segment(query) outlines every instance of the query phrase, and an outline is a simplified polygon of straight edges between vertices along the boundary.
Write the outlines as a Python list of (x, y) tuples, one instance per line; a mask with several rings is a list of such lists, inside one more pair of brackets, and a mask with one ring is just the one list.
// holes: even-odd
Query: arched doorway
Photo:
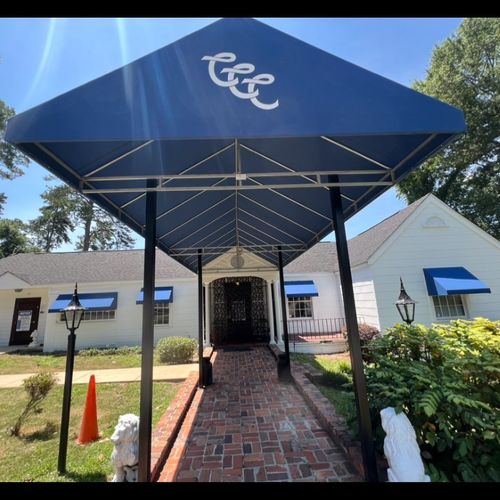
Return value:
[(210, 285), (211, 301), (212, 306), (211, 321), (212, 342), (216, 345), (255, 342), (269, 342), (270, 334), (267, 301), (271, 299), (267, 298), (267, 289), (265, 280), (255, 277), (228, 277), (216, 280)]

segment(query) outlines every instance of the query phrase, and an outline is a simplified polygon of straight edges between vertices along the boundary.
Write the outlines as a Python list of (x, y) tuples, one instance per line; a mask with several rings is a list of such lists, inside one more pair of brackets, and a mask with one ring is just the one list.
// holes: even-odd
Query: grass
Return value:
[[(66, 360), (66, 353), (38, 353), (18, 351), (17, 353), (7, 353), (0, 355), (0, 375), (8, 374), (31, 373), (35, 373), (45, 369), (52, 371), (64, 371)], [(85, 370), (141, 367), (141, 354), (134, 353), (126, 354), (100, 354), (93, 356), (81, 356), (76, 352), (74, 360), (74, 370)], [(160, 363), (155, 355), (154, 362), (155, 365), (163, 365), (166, 363)]]
[[(59, 435), (58, 430), (61, 414), (63, 386), (55, 386), (41, 406), (43, 410), (39, 414), (32, 416), (21, 430), (22, 435), (18, 438), (9, 435), (8, 431), (26, 404), (27, 396), (23, 388), (9, 389), (0, 389), (0, 468), (0, 481), (30, 481), (44, 482), (48, 481), (81, 482), (106, 481), (112, 479), (113, 471), (110, 460), (113, 445), (110, 438), (121, 414), (130, 413), (139, 414), (139, 383), (123, 383), (119, 384), (97, 384), (97, 397), (98, 423), (101, 439), (89, 445), (81, 446), (75, 443), (79, 432), (87, 388), (85, 384), (73, 386), (67, 458), (67, 473), (64, 477), (57, 474), (57, 462), (59, 443)], [(153, 382), (153, 425), (157, 422), (177, 392), (179, 385), (165, 382)]]
[(312, 366), (321, 372), (322, 376), (314, 379), (315, 384), (323, 395), (333, 404), (338, 414), (344, 416), (354, 435), (357, 435), (357, 423), (355, 403), (352, 388), (352, 381), (351, 368), (349, 356), (344, 354), (338, 355), (323, 355), (301, 354), (292, 353), (291, 358), (293, 362)]
[[(66, 360), (66, 353), (31, 353), (22, 351), (14, 354), (8, 353), (0, 355), (0, 374), (33, 373), (38, 372), (43, 369), (51, 371), (64, 371)], [(75, 354), (75, 363), (74, 370), (139, 367), (141, 364), (141, 354), (112, 355), (82, 356)]]

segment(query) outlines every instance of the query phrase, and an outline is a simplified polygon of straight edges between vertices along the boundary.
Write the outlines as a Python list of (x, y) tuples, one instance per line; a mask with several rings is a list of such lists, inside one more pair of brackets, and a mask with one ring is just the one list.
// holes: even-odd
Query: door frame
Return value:
[(32, 316), (32, 319), (30, 324), (29, 335), (38, 328), (41, 302), (41, 297), (24, 297), (20, 298), (16, 298), (14, 306), (9, 342), (9, 346), (14, 345), (26, 345), (30, 343), (30, 340), (25, 344), (16, 344), (15, 341), (17, 318), (19, 310), (23, 310), (21, 306), (22, 301), (29, 301), (33, 302), (37, 301), (37, 306), (36, 304), (35, 309), (31, 308), (32, 310), (36, 310), (36, 314)]

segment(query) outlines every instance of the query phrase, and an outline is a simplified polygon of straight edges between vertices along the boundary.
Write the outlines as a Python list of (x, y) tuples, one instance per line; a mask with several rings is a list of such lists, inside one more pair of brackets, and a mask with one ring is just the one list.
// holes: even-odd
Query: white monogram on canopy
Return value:
[(221, 70), (219, 74), (227, 74), (227, 80), (223, 80), (218, 77), (215, 70), (216, 63), (232, 63), (236, 61), (236, 54), (229, 52), (222, 52), (212, 56), (204, 56), (202, 60), (209, 61), (208, 70), (211, 80), (217, 85), (221, 87), (228, 87), (235, 96), (242, 99), (248, 99), (257, 107), (264, 110), (271, 110), (279, 107), (279, 101), (278, 99), (272, 103), (268, 104), (262, 102), (257, 99), (259, 95), (259, 90), (255, 85), (269, 85), (274, 83), (275, 79), (274, 75), (265, 73), (259, 74), (249, 78), (244, 78), (240, 84), (247, 84), (247, 91), (243, 92), (236, 87), (240, 82), (238, 75), (252, 74), (255, 70), (255, 65), (248, 63), (240, 63), (230, 67)]

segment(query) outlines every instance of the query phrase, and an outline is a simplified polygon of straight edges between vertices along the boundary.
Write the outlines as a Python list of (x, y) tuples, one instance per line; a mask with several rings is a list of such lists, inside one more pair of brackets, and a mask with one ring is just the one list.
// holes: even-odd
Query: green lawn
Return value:
[[(0, 375), (8, 374), (29, 373), (35, 373), (45, 369), (52, 371), (64, 371), (66, 360), (66, 353), (42, 353), (22, 352), (12, 354), (7, 353), (0, 355)], [(74, 370), (108, 369), (115, 368), (120, 368), (141, 367), (141, 354), (134, 353), (126, 354), (100, 354), (92, 356), (81, 356), (76, 352), (74, 362)], [(159, 363), (155, 352), (154, 365), (163, 365), (166, 363)]]
[[(64, 371), (66, 360), (66, 353), (59, 353), (55, 354), (45, 353), (27, 353), (22, 352), (14, 354), (7, 353), (0, 355), (0, 374), (34, 373), (44, 369), (51, 371)], [(75, 353), (75, 360), (74, 370), (121, 368), (137, 367), (141, 366), (141, 354), (131, 354), (109, 355), (101, 354), (94, 356), (80, 356)]]
[[(319, 370), (323, 375), (320, 380), (315, 380), (315, 384), (323, 395), (332, 403), (339, 414), (345, 417), (355, 435), (357, 432), (357, 424), (355, 403), (352, 390), (352, 384), (350, 372), (350, 362), (348, 354), (332, 355), (320, 355), (291, 353), (292, 362), (309, 365)], [(347, 387), (342, 385), (347, 383)]]
[[(139, 383), (121, 383), (119, 384), (97, 384), (97, 397), (98, 423), (101, 440), (83, 447), (75, 443), (79, 432), (87, 388), (87, 385), (74, 385), (73, 390), (67, 460), (67, 475), (61, 477), (56, 473), (59, 442), (58, 428), (61, 416), (63, 386), (56, 386), (42, 404), (42, 412), (31, 417), (21, 431), (23, 435), (19, 438), (10, 436), (8, 431), (24, 407), (28, 397), (23, 388), (9, 389), (0, 389), (0, 477), (0, 481), (68, 481), (72, 482), (85, 481), (104, 481), (112, 479), (113, 471), (110, 460), (113, 445), (110, 438), (121, 414), (130, 413), (139, 414)], [(177, 392), (179, 384), (160, 382), (154, 382), (153, 391), (153, 425), (157, 422)]]

